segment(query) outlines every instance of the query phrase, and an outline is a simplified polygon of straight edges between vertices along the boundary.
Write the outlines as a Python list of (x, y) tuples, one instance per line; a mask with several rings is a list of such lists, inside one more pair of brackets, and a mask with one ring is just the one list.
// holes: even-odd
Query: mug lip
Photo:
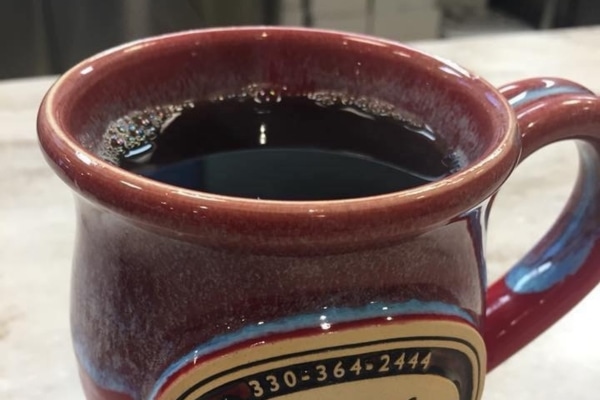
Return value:
[[(181, 230), (194, 236), (198, 221), (195, 217), (187, 221), (182, 218), (197, 211), (206, 223), (206, 217), (224, 213), (229, 217), (213, 219), (216, 224), (221, 223), (235, 214), (236, 218), (246, 218), (256, 221), (282, 222), (288, 226), (291, 220), (304, 221), (308, 218), (313, 222), (304, 225), (307, 234), (325, 221), (336, 226), (336, 221), (347, 227), (355, 215), (358, 223), (369, 218), (382, 219), (379, 223), (387, 223), (391, 218), (404, 220), (403, 228), (394, 230), (396, 236), (402, 236), (443, 224), (460, 214), (476, 207), (496, 192), (517, 163), (520, 155), (520, 139), (517, 133), (516, 117), (509, 103), (495, 87), (485, 80), (452, 62), (394, 41), (362, 34), (332, 30), (296, 27), (247, 26), (189, 30), (141, 39), (108, 49), (82, 61), (65, 72), (53, 85), (44, 97), (39, 110), (37, 124), (39, 140), (45, 156), (61, 178), (78, 193), (89, 200), (147, 225), (153, 225), (160, 230)], [(174, 40), (194, 41), (203, 35), (233, 33), (245, 36), (262, 32), (273, 34), (294, 33), (304, 35), (318, 35), (334, 39), (348, 38), (364, 42), (365, 46), (375, 47), (384, 45), (404, 52), (424, 62), (435, 62), (463, 71), (474, 91), (484, 88), (495, 97), (495, 108), (486, 103), (488, 115), (500, 113), (505, 126), (501, 138), (477, 160), (443, 179), (405, 190), (364, 197), (333, 200), (298, 201), (253, 199), (221, 195), (187, 189), (156, 181), (120, 168), (104, 160), (79, 144), (69, 133), (57, 111), (61, 107), (56, 97), (77, 89), (75, 81), (81, 77), (81, 71), (98, 62), (115, 62), (127, 56), (127, 52), (133, 49), (155, 48)], [(137, 200), (118, 193), (117, 187), (143, 193)], [(494, 129), (499, 129), (497, 120), (491, 122)], [(161, 213), (161, 218), (153, 218), (151, 213)]]

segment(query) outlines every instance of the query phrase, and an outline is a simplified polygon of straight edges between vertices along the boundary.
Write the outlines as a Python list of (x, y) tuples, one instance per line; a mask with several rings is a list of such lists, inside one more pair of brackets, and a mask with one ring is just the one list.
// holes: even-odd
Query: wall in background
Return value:
[[(216, 26), (275, 24), (316, 27), (365, 33), (400, 41), (407, 41), (538, 28), (545, 17), (548, 27), (600, 22), (600, 0), (325, 0), (1, 0), (0, 5), (0, 79), (60, 73), (82, 59), (102, 50), (137, 38), (180, 30)], [(487, 3), (529, 22), (529, 24), (490, 11)], [(551, 15), (547, 14), (548, 4), (553, 4)]]

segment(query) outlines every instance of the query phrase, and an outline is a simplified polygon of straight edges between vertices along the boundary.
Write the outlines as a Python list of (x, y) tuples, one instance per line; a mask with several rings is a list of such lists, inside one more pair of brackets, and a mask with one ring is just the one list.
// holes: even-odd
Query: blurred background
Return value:
[(600, 23), (600, 0), (0, 0), (0, 79), (60, 73), (78, 61), (101, 50), (136, 38), (191, 28), (252, 24), (306, 26), (336, 29), (371, 34), (401, 41), (409, 41), (526, 30), (549, 29)]

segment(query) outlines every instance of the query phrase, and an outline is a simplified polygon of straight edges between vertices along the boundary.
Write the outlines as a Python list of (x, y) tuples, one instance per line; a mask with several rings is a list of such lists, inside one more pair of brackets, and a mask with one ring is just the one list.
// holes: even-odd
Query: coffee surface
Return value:
[(186, 102), (180, 105), (162, 106), (131, 112), (108, 125), (100, 152), (103, 157), (125, 169), (162, 182), (194, 190), (238, 197), (279, 200), (332, 200), (370, 196), (404, 190), (441, 179), (460, 167), (440, 136), (425, 126), (409, 122), (375, 101), (353, 102), (331, 96), (324, 101), (320, 96), (292, 97), (246, 97), (221, 98), (205, 101)]

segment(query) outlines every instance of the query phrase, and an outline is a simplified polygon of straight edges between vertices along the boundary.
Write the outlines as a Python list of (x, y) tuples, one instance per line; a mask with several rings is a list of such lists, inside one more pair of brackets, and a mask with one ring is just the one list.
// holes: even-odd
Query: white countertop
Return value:
[[(74, 211), (70, 191), (46, 165), (37, 146), (35, 123), (36, 110), (44, 93), (52, 82), (52, 77), (0, 82), (0, 400), (83, 399), (70, 342), (68, 318), (69, 275), (74, 234)], [(600, 289), (596, 289), (575, 309), (544, 335), (488, 376), (484, 400), (512, 400), (551, 399), (598, 400), (600, 391), (600, 345), (597, 340), (600, 309)], [(600, 93), (600, 27), (571, 30), (527, 33), (415, 43), (416, 47), (460, 63), (496, 84), (533, 76), (557, 76), (572, 79)], [(488, 244), (488, 259), (491, 279), (496, 278), (539, 238), (563, 205), (574, 180), (577, 162), (573, 144), (565, 143), (547, 148), (527, 160), (510, 179), (501, 193), (493, 211)]]

